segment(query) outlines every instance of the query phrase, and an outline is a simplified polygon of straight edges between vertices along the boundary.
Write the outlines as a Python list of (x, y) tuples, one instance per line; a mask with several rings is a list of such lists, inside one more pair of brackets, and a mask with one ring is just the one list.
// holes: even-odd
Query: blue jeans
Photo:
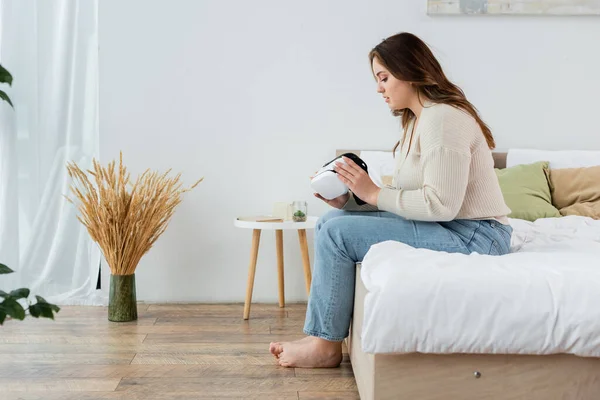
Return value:
[(319, 219), (315, 229), (315, 258), (313, 276), (304, 329), (304, 333), (331, 341), (342, 341), (348, 334), (353, 309), (356, 263), (362, 260), (372, 245), (388, 240), (395, 240), (417, 248), (425, 248), (433, 250), (468, 254), (475, 251), (480, 254), (501, 255), (509, 253), (512, 228), (493, 220), (455, 220), (448, 222), (429, 222), (408, 220), (393, 213), (379, 211), (373, 212), (359, 212), (332, 210)]

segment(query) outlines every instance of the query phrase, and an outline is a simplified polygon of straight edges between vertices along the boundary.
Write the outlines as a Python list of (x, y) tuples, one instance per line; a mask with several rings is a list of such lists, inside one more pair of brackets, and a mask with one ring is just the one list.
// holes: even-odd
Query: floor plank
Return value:
[(143, 343), (109, 344), (103, 343), (92, 346), (79, 344), (75, 345), (67, 344), (0, 344), (0, 354), (45, 353), (74, 354), (84, 353), (89, 354), (96, 354), (103, 353), (107, 354), (120, 353), (149, 353), (162, 354), (167, 353), (214, 354), (223, 354), (234, 353), (238, 354), (261, 353), (268, 349), (267, 343), (263, 342), (207, 343), (203, 342), (199, 343), (188, 343), (184, 342), (180, 343), (162, 342), (145, 342)]
[(184, 364), (188, 365), (192, 364), (209, 365), (274, 365), (274, 359), (272, 355), (263, 353), (259, 354), (230, 355), (196, 354), (158, 354), (138, 353), (130, 364), (158, 364), (162, 365), (177, 364)]
[[(157, 311), (163, 312), (178, 311), (216, 312), (221, 314), (234, 313), (244, 310), (244, 303), (217, 303), (213, 304), (207, 303), (202, 304), (192, 303), (170, 303), (168, 304), (148, 304), (147, 309), (148, 312)], [(277, 304), (267, 303), (254, 303), (250, 306), (252, 311), (264, 311), (283, 310), (288, 312), (293, 311), (299, 311), (304, 314), (306, 311), (306, 303), (289, 303), (288, 301), (282, 309)]]
[(0, 378), (0, 393), (9, 392), (25, 392), (36, 391), (55, 392), (90, 391), (114, 391), (121, 380), (120, 378), (77, 378), (73, 379), (57, 378), (40, 378), (16, 379)]
[[(148, 364), (144, 365), (139, 364), (135, 365), (87, 365), (83, 368), (79, 365), (61, 365), (59, 369), (51, 365), (22, 365), (0, 366), (0, 376), (7, 378), (29, 378), (33, 377), (48, 378), (170, 378), (197, 378), (201, 377), (232, 378), (238, 377), (251, 378), (292, 377), (296, 376), (294, 369), (280, 367), (274, 364), (257, 366), (249, 365), (188, 365), (178, 364), (164, 365), (158, 364), (152, 365)], [(346, 373), (342, 372), (341, 376), (350, 377)]]
[(353, 378), (338, 378), (302, 377), (286, 378), (274, 377), (270, 379), (257, 379), (240, 377), (232, 378), (143, 378), (123, 378), (116, 389), (118, 391), (141, 392), (169, 392), (173, 391), (188, 392), (200, 392), (217, 394), (228, 390), (252, 394), (257, 393), (291, 394), (301, 391), (349, 391), (356, 390), (356, 384)]
[(22, 335), (16, 334), (3, 334), (0, 338), (0, 347), (6, 344), (24, 344), (73, 345), (78, 345), (115, 344), (113, 345), (121, 344), (142, 343), (147, 335), (145, 334), (128, 334), (111, 336), (101, 335), (75, 336), (73, 335), (59, 334), (54, 335), (50, 334), (26, 334)]
[(138, 304), (138, 321), (119, 323), (107, 321), (107, 307), (62, 307), (55, 320), (41, 320), (9, 321), (3, 325), (0, 337), (0, 400), (72, 400), (142, 399), (146, 400), (227, 399), (358, 399), (356, 385), (347, 353), (339, 369), (296, 369), (279, 367), (268, 351), (268, 344), (273, 341), (295, 340), (304, 337), (302, 331), (307, 304), (289, 304), (282, 308), (275, 304), (253, 304), (249, 321), (242, 320), (243, 304)]
[[(270, 334), (270, 322), (251, 325), (242, 321), (241, 317), (236, 323), (226, 323), (226, 321), (214, 320), (212, 325), (185, 325), (185, 321), (180, 325), (153, 325), (143, 324), (139, 325), (131, 324), (110, 324), (107, 322), (102, 322), (86, 323), (83, 321), (66, 325), (45, 326), (43, 330), (45, 335), (52, 336), (60, 335), (89, 336), (92, 334), (95, 336), (104, 336), (111, 335), (116, 338), (122, 335), (131, 335), (188, 333), (204, 332), (209, 333), (255, 333)], [(30, 335), (40, 332), (40, 328), (30, 326), (22, 328), (7, 327), (2, 334), (15, 336), (20, 335)], [(297, 333), (301, 333), (301, 329), (297, 329)]]
[(359, 394), (355, 391), (324, 392), (306, 391), (300, 391), (298, 399), (303, 400), (360, 400)]
[(308, 377), (313, 376), (322, 377), (326, 376), (337, 377), (352, 377), (354, 376), (351, 364), (346, 355), (339, 368), (310, 369), (302, 368), (296, 368), (295, 371), (296, 376), (303, 377)]
[(221, 341), (228, 343), (269, 343), (273, 341), (285, 341), (301, 339), (305, 335), (301, 334), (248, 334), (238, 333), (234, 334), (214, 332), (205, 332), (189, 333), (188, 329), (188, 333), (180, 334), (148, 334), (144, 342), (145, 344), (156, 343), (213, 343)]
[[(160, 317), (156, 319), (155, 325), (159, 326), (163, 325), (174, 326), (187, 326), (228, 325), (239, 325), (242, 317), (240, 314), (240, 317), (214, 317), (210, 316), (202, 317), (189, 317), (185, 318), (179, 317)], [(248, 321), (248, 325), (252, 326), (261, 325), (272, 325), (280, 326), (285, 325), (286, 321), (288, 321), (288, 317), (286, 316), (256, 317), (253, 314), (252, 320)]]
[(0, 366), (5, 365), (30, 364), (53, 364), (58, 366), (67, 364), (88, 365), (97, 365), (130, 364), (136, 353), (95, 354), (88, 353), (68, 354), (44, 353), (23, 353), (21, 354), (0, 354)]
[(107, 319), (107, 315), (84, 316), (68, 315), (60, 315), (60, 311), (56, 316), (54, 320), (42, 318), (27, 318), (22, 321), (10, 321), (3, 326), (3, 329), (10, 330), (30, 330), (28, 329), (39, 330), (40, 328), (49, 329), (55, 328), (64, 329), (73, 326), (78, 327), (82, 326), (93, 327), (105, 327), (109, 328), (130, 326), (155, 325), (157, 318), (153, 317), (146, 317), (140, 316), (138, 320), (125, 322), (112, 322)]
[[(205, 305), (151, 305), (148, 310), (139, 314), (145, 317), (159, 317), (163, 318), (182, 317), (222, 317), (225, 315), (243, 316), (243, 304), (218, 304), (213, 305), (207, 304)], [(260, 318), (288, 317), (290, 311), (290, 307), (280, 308), (276, 305), (251, 305), (251, 315), (253, 319)], [(297, 312), (298, 308), (291, 308), (292, 312)]]
[(298, 400), (298, 393), (279, 394), (281, 393), (258, 393), (252, 394), (241, 392), (226, 391), (217, 393), (179, 392), (161, 392), (155, 393), (120, 391), (122, 392), (35, 392), (13, 393), (6, 393), (7, 397), (2, 397), (2, 400), (215, 400), (219, 399), (234, 400)]

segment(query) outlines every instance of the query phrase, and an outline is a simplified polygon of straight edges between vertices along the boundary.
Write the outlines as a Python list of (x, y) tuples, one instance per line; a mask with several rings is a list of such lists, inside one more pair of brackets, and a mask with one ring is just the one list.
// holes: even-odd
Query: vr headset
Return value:
[[(366, 163), (355, 154), (351, 153), (344, 153), (323, 165), (312, 179), (311, 182), (311, 188), (317, 193), (326, 199), (330, 200), (345, 194), (349, 191), (348, 187), (338, 178), (337, 173), (334, 169), (336, 161), (340, 161), (345, 164), (346, 163), (341, 157), (346, 157), (352, 160), (366, 172), (369, 172)], [(359, 198), (353, 192), (353, 197), (359, 206), (367, 203)]]

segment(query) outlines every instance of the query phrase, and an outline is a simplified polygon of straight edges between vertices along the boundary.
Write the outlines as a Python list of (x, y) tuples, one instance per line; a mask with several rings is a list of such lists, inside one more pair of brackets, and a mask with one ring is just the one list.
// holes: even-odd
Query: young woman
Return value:
[(399, 241), (414, 247), (450, 252), (501, 255), (509, 252), (512, 230), (507, 219), (510, 209), (506, 206), (495, 172), (491, 150), (495, 144), (490, 130), (461, 90), (447, 79), (439, 63), (425, 43), (412, 34), (403, 33), (387, 38), (368, 54), (378, 90), (395, 116), (401, 116), (404, 135), (395, 147), (396, 166), (391, 187), (379, 188), (366, 173), (350, 160), (336, 165), (339, 178), (360, 198), (368, 203), (359, 207), (350, 193), (332, 200), (320, 198), (336, 209), (329, 212), (320, 219), (315, 230), (315, 256), (313, 277), (304, 330), (308, 337), (295, 342), (271, 343), (270, 350), (281, 366), (298, 367), (337, 367), (342, 359), (341, 341), (348, 335), (353, 306), (356, 262), (361, 261), (372, 245), (387, 240)]

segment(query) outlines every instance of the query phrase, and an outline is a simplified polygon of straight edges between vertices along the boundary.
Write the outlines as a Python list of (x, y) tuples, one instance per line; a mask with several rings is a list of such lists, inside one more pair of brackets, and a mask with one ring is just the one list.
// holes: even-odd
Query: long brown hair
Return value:
[[(444, 73), (441, 66), (427, 45), (418, 37), (410, 33), (403, 32), (392, 36), (384, 40), (370, 51), (369, 58), (371, 67), (374, 57), (397, 79), (412, 83), (416, 89), (420, 99), (422, 95), (435, 103), (444, 103), (461, 109), (472, 115), (479, 125), (490, 149), (495, 149), (495, 143), (490, 129), (479, 116), (477, 110), (467, 99), (463, 91), (449, 80)], [(410, 122), (414, 120), (416, 116), (409, 108), (394, 111), (394, 115), (402, 117), (402, 126), (405, 132)], [(397, 142), (394, 148), (394, 153), (400, 142)]]

